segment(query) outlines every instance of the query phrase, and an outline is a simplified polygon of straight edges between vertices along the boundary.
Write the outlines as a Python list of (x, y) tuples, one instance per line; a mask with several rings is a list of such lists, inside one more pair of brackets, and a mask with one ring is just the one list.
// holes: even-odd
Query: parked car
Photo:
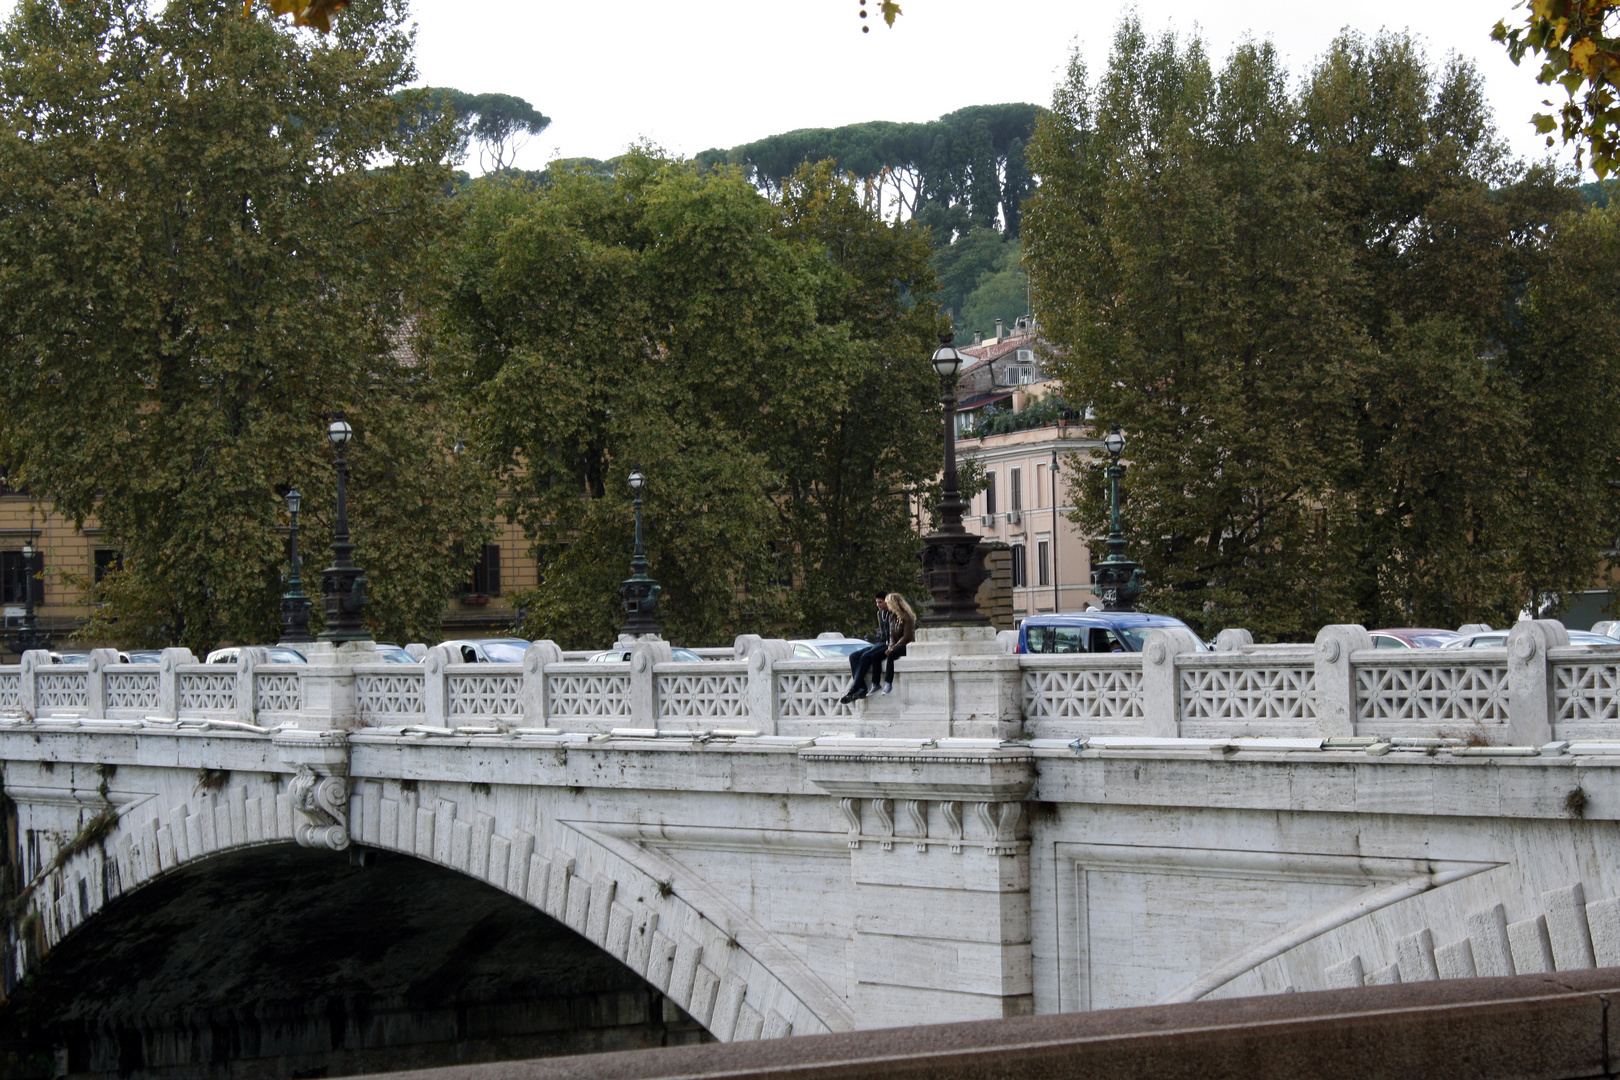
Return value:
[[(267, 646), (271, 663), (306, 663), (307, 659), (303, 653), (286, 646)], [(239, 646), (214, 650), (207, 655), (204, 662), (208, 664), (237, 664), (240, 652)]]
[[(1445, 648), (1500, 647), (1505, 646), (1509, 630), (1494, 630), (1464, 636), (1459, 635), (1458, 639), (1447, 644)], [(1620, 641), (1604, 635), (1580, 630), (1568, 630), (1571, 645), (1580, 646), (1616, 647), (1620, 645)]]
[[(1140, 652), (1150, 631), (1162, 628), (1190, 629), (1183, 621), (1172, 617), (1133, 612), (1087, 611), (1033, 616), (1025, 619), (1018, 631), (1017, 652), (1039, 654)], [(1209, 651), (1208, 646), (1200, 640), (1197, 651)]]
[(375, 648), (379, 661), (391, 663), (414, 664), (419, 662), (406, 649), (396, 644), (383, 642), (376, 642)]
[(124, 662), (142, 664), (157, 664), (161, 662), (162, 650), (154, 649), (136, 649), (120, 655), (126, 658)]
[(521, 663), (525, 652), (532, 643), (526, 639), (506, 638), (480, 638), (476, 639), (453, 639), (439, 643), (459, 652), (461, 663)]
[[(614, 648), (597, 653), (589, 657), (589, 662), (600, 663), (626, 662), (630, 660), (632, 651), (628, 648)], [(672, 647), (673, 660), (684, 662), (703, 661), (702, 657), (692, 650), (684, 647)]]
[(1408, 628), (1375, 629), (1371, 634), (1374, 647), (1382, 649), (1389, 648), (1403, 649), (1416, 648), (1434, 648), (1445, 647), (1464, 636), (1455, 631), (1432, 628)]
[(835, 636), (815, 639), (795, 639), (790, 642), (794, 648), (793, 659), (829, 659), (846, 658), (861, 649), (869, 647), (871, 643), (861, 639)]

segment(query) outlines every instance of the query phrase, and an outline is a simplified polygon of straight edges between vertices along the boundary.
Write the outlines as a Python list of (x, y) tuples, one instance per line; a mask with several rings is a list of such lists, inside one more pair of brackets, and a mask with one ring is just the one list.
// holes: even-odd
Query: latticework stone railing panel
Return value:
[(1220, 657), (1221, 666), (1203, 665), (1181, 667), (1178, 671), (1180, 718), (1183, 722), (1315, 721), (1316, 715), (1314, 663), (1309, 660), (1291, 664), (1242, 662)]
[(1022, 680), (1023, 711), (1026, 722), (1059, 721), (1105, 721), (1140, 722), (1144, 717), (1140, 656), (1127, 659), (1077, 657), (1066, 658), (1056, 663), (1045, 657), (1026, 659)]
[[(446, 697), (447, 714), (451, 717), (515, 717), (521, 715), (523, 676), (521, 670), (507, 671), (479, 671), (460, 674), (451, 674), (447, 676)], [(496, 665), (482, 665), (492, 668)]]
[(18, 710), (21, 706), (21, 671), (13, 671), (0, 673), (0, 710)]
[(105, 705), (108, 710), (121, 710), (141, 712), (147, 714), (155, 712), (160, 706), (160, 672), (152, 665), (140, 665), (150, 670), (130, 670), (108, 669), (103, 673), (104, 683)]
[(296, 711), (302, 707), (301, 674), (295, 671), (278, 671), (268, 672), (261, 670), (255, 674), (255, 710), (272, 712)]
[(1553, 666), (1554, 723), (1559, 725), (1582, 723), (1620, 723), (1620, 657), (1610, 654), (1598, 658), (1575, 660), (1554, 659)]
[(36, 708), (42, 712), (49, 709), (82, 709), (88, 707), (88, 671), (84, 668), (74, 671), (41, 671), (36, 676)]
[(748, 678), (745, 665), (738, 663), (705, 662), (658, 665), (654, 672), (657, 680), (658, 713), (661, 718), (719, 719), (736, 720), (746, 718), (747, 702), (746, 695)]
[(196, 670), (182, 670), (177, 673), (177, 704), (181, 712), (207, 713), (221, 716), (234, 712), (236, 708), (237, 675), (234, 667), (198, 665)]
[(424, 693), (425, 675), (421, 667), (406, 667), (402, 665), (388, 665), (388, 670), (380, 671), (357, 670), (355, 687), (357, 712), (362, 720), (397, 718), (421, 719), (425, 713)]
[(807, 719), (846, 718), (853, 716), (852, 706), (839, 702), (850, 683), (848, 663), (836, 661), (798, 661), (776, 665), (774, 676), (777, 713), (782, 720)]
[(631, 678), (624, 664), (611, 665), (579, 663), (550, 665), (546, 668), (548, 712), (548, 719), (589, 718), (628, 718), (632, 715), (630, 698)]
[(1412, 650), (1398, 655), (1355, 653), (1356, 723), (1374, 728), (1384, 724), (1501, 723), (1508, 722), (1508, 667), (1504, 650), (1466, 650), (1467, 653), (1492, 655), (1465, 655), (1465, 650)]

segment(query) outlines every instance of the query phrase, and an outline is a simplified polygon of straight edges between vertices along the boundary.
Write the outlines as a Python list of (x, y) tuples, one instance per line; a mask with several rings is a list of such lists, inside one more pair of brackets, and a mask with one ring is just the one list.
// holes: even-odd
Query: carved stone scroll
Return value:
[(958, 855), (962, 851), (963, 829), (963, 823), (961, 817), (960, 803), (956, 801), (943, 801), (941, 805), (941, 811), (946, 823), (949, 834), (950, 852)]
[(295, 839), (300, 846), (344, 851), (351, 843), (348, 831), (348, 785), (345, 777), (321, 776), (306, 764), (300, 764), (289, 787), (289, 801), (300, 819), (294, 830)]
[(906, 800), (906, 807), (907, 813), (916, 834), (915, 849), (921, 852), (926, 852), (928, 847), (927, 840), (928, 835), (927, 812), (927, 805), (924, 800)]
[(859, 849), (861, 840), (861, 824), (859, 799), (847, 797), (839, 800), (840, 809), (849, 823), (848, 838), (848, 847), (852, 849)]

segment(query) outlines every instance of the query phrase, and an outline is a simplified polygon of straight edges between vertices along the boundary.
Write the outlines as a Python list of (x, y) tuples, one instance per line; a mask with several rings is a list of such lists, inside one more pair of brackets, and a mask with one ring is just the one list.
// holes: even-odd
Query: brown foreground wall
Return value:
[(1620, 1043), (1610, 1050), (1609, 1004), (1620, 1004), (1620, 967), (1543, 975), (1434, 982), (1095, 1012), (489, 1064), (389, 1074), (395, 1080), (660, 1080), (711, 1078), (777, 1080), (924, 1080), (1262, 1080), (1315, 1077), (1567, 1080), (1614, 1076)]

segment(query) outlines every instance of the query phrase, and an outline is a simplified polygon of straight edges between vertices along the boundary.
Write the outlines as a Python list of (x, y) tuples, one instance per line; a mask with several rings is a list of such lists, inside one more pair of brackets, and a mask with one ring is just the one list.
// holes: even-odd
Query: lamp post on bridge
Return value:
[(631, 563), (632, 574), (621, 585), (621, 603), (629, 619), (619, 632), (626, 636), (658, 635), (662, 628), (655, 618), (662, 587), (647, 574), (648, 564), (643, 540), (642, 521), (642, 490), (647, 480), (638, 465), (629, 473), (628, 482), (633, 494), (635, 519), (634, 545)]
[(23, 622), (16, 636), (16, 649), (19, 654), (30, 650), (51, 648), (50, 635), (40, 633), (36, 624), (35, 595), (34, 582), (36, 574), (35, 565), (36, 550), (29, 539), (24, 542), (22, 550), (25, 604)]
[(321, 572), (326, 625), (318, 640), (341, 643), (347, 641), (371, 641), (372, 636), (363, 619), (366, 580), (363, 570), (353, 564), (351, 557), (354, 546), (350, 539), (346, 508), (347, 465), (344, 452), (353, 435), (353, 429), (340, 413), (330, 424), (327, 432), (329, 440), (336, 448), (336, 513), (332, 550), (334, 554), (333, 564)]
[(1110, 483), (1111, 527), (1107, 542), (1109, 554), (1099, 565), (1093, 577), (1098, 596), (1106, 611), (1134, 611), (1135, 602), (1142, 589), (1142, 571), (1139, 565), (1125, 556), (1125, 547), (1120, 514), (1120, 485), (1127, 468), (1119, 463), (1126, 444), (1125, 438), (1117, 424), (1103, 440), (1103, 446), (1112, 459), (1106, 473)]
[(960, 496), (955, 447), (957, 380), (964, 361), (960, 353), (952, 347), (953, 333), (940, 337), (941, 346), (930, 360), (941, 381), (941, 402), (944, 407), (944, 471), (942, 481), (942, 498), (938, 506), (940, 521), (938, 529), (925, 537), (921, 557), (926, 583), (933, 602), (919, 621), (925, 626), (989, 626), (990, 620), (978, 607), (976, 595), (980, 585), (989, 575), (980, 536), (968, 532), (963, 525), (964, 504)]
[(285, 499), (291, 520), (290, 539), (290, 569), (286, 591), (281, 600), (281, 641), (285, 643), (308, 643), (314, 641), (309, 631), (309, 626), (312, 603), (304, 591), (301, 575), (301, 564), (298, 548), (298, 515), (301, 503), (301, 495), (295, 487), (289, 487)]

